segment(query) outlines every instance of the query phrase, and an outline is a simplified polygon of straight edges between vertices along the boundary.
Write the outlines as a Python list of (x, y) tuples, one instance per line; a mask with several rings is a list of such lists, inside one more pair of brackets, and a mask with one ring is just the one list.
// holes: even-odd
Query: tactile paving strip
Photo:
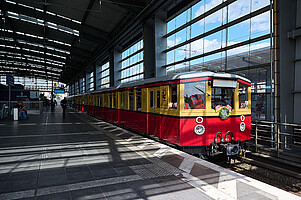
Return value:
[(156, 175), (150, 171), (142, 165), (136, 165), (134, 166), (130, 166), (131, 169), (138, 175), (143, 179), (148, 179), (157, 177), (157, 175)]

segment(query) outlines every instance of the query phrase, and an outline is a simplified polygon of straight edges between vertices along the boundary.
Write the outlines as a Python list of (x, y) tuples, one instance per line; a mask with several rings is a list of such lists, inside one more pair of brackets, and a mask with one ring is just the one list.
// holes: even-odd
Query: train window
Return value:
[(137, 111), (141, 111), (141, 89), (137, 89), (136, 92), (136, 101)]
[(108, 102), (107, 107), (110, 108), (111, 108), (111, 102), (112, 100), (111, 93), (108, 94), (108, 99), (107, 104)]
[(212, 88), (211, 100), (212, 104), (212, 108), (214, 109), (215, 107), (220, 105), (225, 106), (229, 105), (230, 106), (233, 108), (233, 106), (234, 98), (233, 100), (234, 94), (234, 89), (226, 88)]
[(120, 106), (123, 110), (124, 106), (124, 94), (125, 96), (124, 92), (121, 92), (120, 97)]
[(247, 90), (248, 86), (242, 83), (239, 83), (239, 108), (242, 109), (247, 109), (248, 107), (248, 95)]
[(191, 83), (186, 83), (185, 85), (185, 89), (184, 93), (185, 95), (185, 99), (184, 108), (187, 109), (205, 109), (206, 103), (206, 82), (195, 82)]
[(170, 99), (169, 108), (172, 109), (177, 109), (177, 85), (171, 85), (170, 88), (170, 93), (169, 97), (170, 95)]
[(132, 90), (129, 91), (129, 96), (130, 110), (134, 110), (134, 91)]
[(118, 109), (118, 93), (116, 91), (115, 95), (116, 93), (114, 104), (116, 109), (117, 107)]
[(107, 94), (104, 94), (103, 101), (104, 103), (103, 104), (105, 108), (107, 105)]
[(113, 93), (112, 107), (112, 108), (116, 108), (117, 104), (116, 103), (116, 93)]
[(160, 91), (157, 91), (157, 108), (160, 108)]
[(154, 103), (153, 95), (153, 91), (150, 91), (150, 107), (153, 107)]

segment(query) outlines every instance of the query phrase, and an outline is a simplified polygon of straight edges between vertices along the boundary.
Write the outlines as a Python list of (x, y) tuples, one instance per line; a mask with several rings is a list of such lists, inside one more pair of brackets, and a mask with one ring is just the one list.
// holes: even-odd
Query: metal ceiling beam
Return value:
[(53, 73), (59, 75), (61, 75), (61, 72), (52, 70), (45, 68), (33, 67), (35, 66), (29, 65), (25, 66), (16, 64), (6, 64), (0, 63), (0, 67), (3, 68), (10, 68), (8, 69), (14, 68), (18, 68), (16, 69), (11, 69), (14, 70), (21, 70), (19, 69), (23, 70), (24, 68), (24, 70), (28, 69), (35, 70), (43, 71)]
[(15, 58), (7, 57), (6, 53), (4, 56), (0, 56), (0, 60), (6, 61), (5, 60), (13, 62), (17, 62), (37, 65), (49, 67), (51, 68), (64, 69), (64, 67), (56, 66), (58, 65), (53, 65), (46, 63), (30, 60), (21, 59), (19, 58)]
[(143, 9), (146, 5), (144, 2), (142, 2), (135, 0), (108, 0), (110, 1), (105, 0), (102, 2), (107, 3), (109, 3), (117, 6), (127, 10), (131, 12), (133, 12), (137, 13)]
[[(86, 19), (87, 19), (91, 9), (96, 0), (90, 0), (89, 4), (83, 16), (81, 21), (81, 25), (84, 26), (85, 24)], [(77, 41), (77, 37), (74, 36), (72, 41), (71, 46), (74, 46)], [(80, 35), (82, 34), (81, 32)]]
[[(97, 0), (90, 0), (90, 1), (86, 10), (82, 18), (81, 23), (82, 27), (86, 26), (85, 25), (85, 22), (87, 19), (89, 15), (91, 9), (96, 1)], [(67, 69), (63, 72), (62, 76), (65, 79), (66, 76), (70, 76), (70, 73), (68, 73)], [(77, 41), (77, 37), (73, 37), (73, 38), (71, 46), (74, 46)], [(80, 32), (80, 36), (84, 38), (85, 37), (84, 32)], [(90, 40), (91, 41), (94, 41), (92, 40), (91, 39), (90, 37)], [(89, 58), (92, 58), (92, 56), (90, 53), (91, 57)], [(106, 37), (107, 39), (107, 34)], [(72, 74), (74, 73), (73, 71)], [(74, 76), (73, 74), (72, 76)]]
[[(115, 34), (111, 37), (110, 36), (111, 34), (109, 35), (110, 39), (110, 41), (107, 46), (103, 47), (97, 54), (97, 55), (92, 58), (87, 64), (83, 70), (78, 73), (77, 72), (77, 76), (83, 72), (86, 68), (88, 68), (94, 64), (100, 58), (104, 56), (107, 52), (110, 49), (122, 41), (128, 35), (139, 27), (143, 21), (144, 21), (149, 17), (157, 10), (169, 1), (163, 0), (158, 0), (156, 1), (151, 1), (139, 14), (135, 16), (135, 18), (122, 27), (117, 31), (116, 32), (114, 31)], [(64, 83), (69, 83), (76, 79), (76, 75), (74, 78), (69, 79)]]
[[(29, 71), (22, 69), (18, 69), (20, 70), (11, 70), (11, 71), (15, 72), (15, 73), (20, 75), (22, 76), (26, 75), (24, 76), (35, 76), (35, 74), (44, 75), (49, 78), (51, 77), (55, 77), (59, 79), (60, 77), (60, 75), (54, 74), (49, 74), (49, 76), (46, 72), (42, 73), (44, 72), (37, 72)], [(4, 67), (3, 68), (4, 69), (6, 70), (3, 72), (8, 71), (11, 69), (8, 69)], [(0, 70), (1, 72), (2, 67), (0, 65)]]
[(45, 58), (50, 60), (55, 61), (62, 62), (63, 66), (66, 62), (66, 59), (59, 58), (54, 56), (48, 55), (44, 55), (43, 52), (39, 53), (38, 52), (34, 52), (24, 49), (16, 49), (15, 47), (15, 49), (4, 47), (0, 47), (0, 51), (6, 52), (17, 53), (24, 55), (26, 55), (38, 57), (41, 59)]
[[(35, 56), (40, 58), (40, 61), (44, 61), (44, 55), (42, 54), (38, 54), (34, 52), (23, 50), (23, 57), (27, 59), (25, 60), (17, 58), (15, 58), (18, 62), (31, 63), (39, 65), (47, 65), (46, 63), (42, 62), (38, 62), (38, 60), (37, 58), (36, 61), (27, 60), (31, 57), (27, 57), (24, 55)], [(60, 65), (63, 65), (63, 67), (58, 67), (60, 68), (64, 68), (68, 66), (72, 68), (73, 69), (81, 70), (82, 68), (82, 63), (78, 62), (74, 60), (68, 60), (70, 61), (66, 61), (62, 64)], [(16, 53), (20, 53), (20, 50), (16, 49), (15, 49), (0, 47), (0, 51), (7, 52)], [(46, 55), (45, 54), (45, 58), (53, 60), (50, 56)], [(14, 54), (3, 54), (7, 56), (14, 56)], [(51, 67), (56, 66), (58, 69), (57, 65), (50, 65), (47, 67)], [(12, 58), (6, 57), (6, 59), (10, 59)], [(58, 64), (60, 63), (57, 63), (53, 62), (53, 64)], [(52, 61), (47, 60), (47, 62), (51, 62)], [(36, 58), (31, 58), (34, 59)], [(0, 58), (1, 60), (1, 56)], [(13, 61), (12, 59), (11, 61)], [(35, 55), (36, 54), (38, 55)]]
[(60, 80), (60, 81), (64, 83), (66, 81), (67, 81), (72, 78), (75, 77), (76, 73), (72, 74), (74, 73), (71, 74), (67, 73), (64, 73), (66, 72), (62, 73)]
[[(21, 20), (22, 19), (18, 19), (7, 17), (6, 18), (11, 20), (12, 21), (15, 28), (20, 32), (24, 33), (41, 37), (43, 37), (43, 28), (44, 26)], [(48, 39), (55, 40), (64, 43), (68, 43), (68, 41), (66, 41), (66, 39), (72, 37), (72, 34), (71, 34), (57, 30), (48, 28), (46, 26), (46, 29), (50, 29), (46, 31), (48, 31), (53, 33), (53, 36), (48, 36), (47, 40)], [(11, 27), (6, 27), (9, 28)]]
[[(46, 53), (45, 48), (46, 50), (45, 46), (46, 40), (46, 31), (47, 33), (46, 26), (46, 22), (47, 21), (43, 20), (43, 26), (44, 24), (43, 31), (43, 43), (44, 49), (43, 56), (45, 61), (46, 59)], [(47, 5), (46, 7), (47, 0), (44, 0), (43, 9), (43, 17), (45, 18), (46, 11), (47, 9)], [(45, 69), (46, 74), (47, 72)], [(46, 67), (44, 68), (46, 69)]]
[[(45, 48), (37, 46), (29, 45), (30, 44), (21, 43), (19, 40), (18, 42), (20, 47), (27, 49), (31, 49), (31, 50), (43, 52), (44, 50), (46, 53), (53, 54), (59, 56), (68, 57), (71, 55), (69, 54), (57, 51), (50, 49)], [(0, 42), (2, 45), (13, 46), (14, 46), (15, 43), (11, 41), (5, 40), (1, 40), (0, 38)]]
[[(62, 31), (61, 31), (46, 27), (17, 19), (6, 17), (8, 19), (12, 22), (9, 27), (6, 28), (12, 30), (13, 28), (12, 29), (13, 23), (17, 29), (21, 29), (17, 31), (24, 33), (41, 37), (44, 37), (44, 27), (48, 33), (47, 39), (54, 40), (64, 43), (68, 43), (68, 41), (66, 41), (67, 38), (70, 39), (74, 36), (75, 40), (79, 37)], [(91, 35), (87, 34), (82, 34), (82, 36), (81, 37), (85, 39), (94, 43), (95, 43), (96, 39), (99, 44), (105, 44), (108, 42), (105, 40), (103, 40)], [(64, 44), (59, 44), (62, 45)]]
[(96, 1), (97, 0), (90, 0), (89, 4), (85, 12), (83, 17), (82, 18), (81, 22), (83, 23), (81, 24), (85, 24), (86, 19), (87, 19), (91, 9), (92, 9), (92, 7)]
[(70, 28), (78, 31), (82, 31), (87, 34), (89, 34), (93, 33), (94, 36), (98, 36), (100, 39), (107, 40), (107, 32), (101, 30), (91, 26), (84, 24), (80, 24), (75, 22), (58, 16), (45, 13), (26, 7), (20, 5), (3, 2), (2, 5), (3, 8), (16, 13), (35, 18), (47, 21), (47, 22), (51, 22), (55, 24)]
[[(18, 62), (32, 64), (43, 66), (54, 68), (61, 69), (65, 69), (67, 67), (77, 70), (81, 70), (82, 69), (81, 66), (77, 66), (72, 64), (73, 63), (65, 64), (66, 65), (61, 67), (59, 66), (50, 64), (42, 62), (30, 60), (26, 59), (28, 60), (21, 59), (19, 58), (15, 58), (7, 57), (8, 54), (5, 54), (5, 55), (1, 57), (0, 55), (0, 60), (5, 60), (14, 62)], [(10, 56), (12, 56), (11, 54)]]
[[(8, 23), (9, 24), (12, 31), (12, 35), (15, 36), (16, 34), (16, 32), (12, 23), (11, 19), (7, 17), (7, 12), (6, 10), (2, 8), (2, 6), (1, 7), (1, 10), (2, 14), (5, 18)], [(18, 42), (15, 38), (16, 37), (12, 37), (14, 41), (15, 45), (15, 47), (18, 46), (20, 47), (21, 51), (23, 51), (22, 46), (21, 48)], [(7, 24), (4, 24), (4, 29), (8, 30), (7, 29)], [(2, 5), (3, 2), (4, 2), (4, 0), (0, 0), (1, 5)], [(22, 55), (23, 53), (21, 52), (20, 54)], [(4, 36), (5, 38), (5, 34), (3, 34)], [(1, 21), (2, 23), (2, 20)]]
[[(60, 44), (49, 41), (47, 41), (45, 45), (47, 45), (47, 46), (66, 51), (72, 51), (72, 54), (75, 54), (79, 56), (90, 57), (88, 56), (90, 52), (88, 50), (77, 47), (72, 47), (65, 45)], [(6, 37), (13, 38), (20, 40), (26, 41), (31, 43), (44, 44), (43, 39), (38, 38), (25, 35), (17, 34), (17, 32), (14, 36), (14, 34), (9, 32), (5, 32)]]
[[(55, 44), (55, 48), (56, 47), (60, 49), (64, 49), (64, 47), (69, 50), (72, 48), (83, 50), (84, 55), (85, 54), (90, 53), (91, 49), (82, 48), (86, 45), (79, 47), (80, 46), (75, 46), (74, 43), (71, 46), (53, 42), (48, 40), (54, 40), (63, 43), (69, 43), (65, 39), (69, 38), (70, 39), (73, 37), (75, 38), (74, 42), (77, 41), (77, 36), (71, 36), (73, 35), (64, 32), (52, 29), (46, 28), (46, 30), (48, 33), (48, 35), (46, 39), (46, 44), (43, 39), (39, 39), (39, 44), (47, 45), (51, 45)], [(22, 32), (22, 33), (39, 37), (43, 38), (44, 37), (43, 28), (42, 26), (34, 24), (28, 22), (24, 22), (20, 20), (7, 18), (9, 19), (21, 29), (17, 32)], [(87, 35), (83, 35), (80, 37), (93, 43), (97, 42), (101, 45), (100, 40), (94, 37)], [(12, 30), (12, 25), (8, 27), (8, 30)], [(21, 35), (16, 33), (15, 35), (19, 35)]]
[[(25, 77), (37, 77), (38, 78), (51, 80), (52, 78), (48, 76), (39, 74), (35, 74), (34, 76), (30, 75), (32, 76), (26, 75)], [(16, 76), (20, 76), (24, 77), (25, 76), (23, 74), (19, 74), (12, 72), (14, 73), (3, 71), (0, 70), (0, 76), (4, 76), (8, 74), (10, 74)], [(61, 79), (58, 77), (53, 77), (53, 80), (58, 81)]]

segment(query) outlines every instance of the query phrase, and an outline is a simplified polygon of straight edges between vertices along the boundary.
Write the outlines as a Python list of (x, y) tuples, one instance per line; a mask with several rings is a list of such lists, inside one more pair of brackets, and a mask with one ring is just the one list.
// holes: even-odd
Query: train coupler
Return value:
[(221, 144), (221, 145), (223, 149), (224, 154), (227, 156), (234, 156), (239, 154), (240, 150), (240, 145), (237, 143), (238, 144), (226, 143), (225, 144)]

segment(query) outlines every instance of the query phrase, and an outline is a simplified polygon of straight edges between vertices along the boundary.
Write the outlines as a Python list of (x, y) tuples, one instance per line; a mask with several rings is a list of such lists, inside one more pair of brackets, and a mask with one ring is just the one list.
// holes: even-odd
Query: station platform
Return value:
[(253, 179), (192, 156), (166, 145), (162, 144), (101, 120), (71, 110), (63, 117), (61, 108), (57, 105), (55, 112), (45, 111), (41, 114), (30, 115), (29, 120), (15, 121), (0, 121), (0, 199), (123, 199), (171, 199), (175, 200), (210, 199), (273, 199), (301, 199), (301, 198), (290, 193)]

